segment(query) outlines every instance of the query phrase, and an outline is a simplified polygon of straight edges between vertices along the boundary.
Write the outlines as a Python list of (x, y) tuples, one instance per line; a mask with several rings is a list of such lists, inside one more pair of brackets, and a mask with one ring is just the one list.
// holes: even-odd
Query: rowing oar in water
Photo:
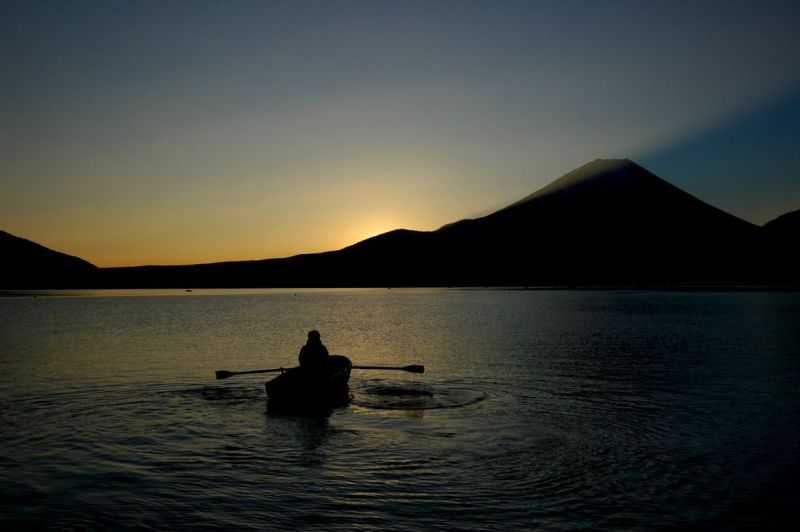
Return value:
[[(396, 370), (405, 371), (413, 373), (424, 373), (424, 366), (420, 365), (411, 365), (399, 367), (381, 366), (363, 366), (353, 365), (350, 369), (383, 370)], [(284, 368), (273, 368), (269, 369), (255, 370), (235, 372), (224, 370), (215, 371), (216, 379), (225, 379), (235, 375), (261, 373), (282, 372), (287, 370)]]
[(234, 372), (225, 370), (219, 370), (215, 372), (216, 380), (225, 379), (235, 375), (248, 374), (259, 373), (282, 372), (286, 370), (283, 368), (273, 368), (271, 369), (255, 370)]
[(378, 370), (396, 370), (405, 371), (413, 373), (424, 373), (424, 365), (411, 365), (399, 367), (379, 366), (364, 366), (354, 365), (350, 368), (355, 369)]

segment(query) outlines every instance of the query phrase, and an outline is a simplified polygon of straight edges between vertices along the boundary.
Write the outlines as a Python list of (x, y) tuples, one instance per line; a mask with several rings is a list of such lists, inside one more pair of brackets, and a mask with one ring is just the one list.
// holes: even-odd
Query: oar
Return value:
[(215, 372), (216, 379), (225, 379), (235, 375), (248, 374), (260, 373), (281, 372), (285, 371), (285, 368), (274, 368), (270, 369), (255, 370), (234, 372), (225, 370), (219, 370)]
[(424, 373), (424, 366), (420, 365), (411, 365), (400, 367), (378, 366), (365, 366), (353, 365), (351, 369), (384, 370), (398, 370), (405, 371), (413, 373)]
[[(384, 370), (396, 370), (405, 371), (413, 373), (424, 373), (424, 366), (420, 365), (410, 365), (401, 367), (381, 366), (358, 366), (354, 365), (351, 369)], [(286, 370), (283, 368), (273, 368), (271, 369), (255, 370), (235, 372), (224, 370), (215, 371), (216, 379), (225, 379), (235, 375), (276, 372), (282, 372)]]

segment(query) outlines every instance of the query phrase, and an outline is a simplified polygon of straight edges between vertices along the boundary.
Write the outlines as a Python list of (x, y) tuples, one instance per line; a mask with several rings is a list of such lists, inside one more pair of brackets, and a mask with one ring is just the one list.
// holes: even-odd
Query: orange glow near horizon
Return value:
[[(349, 233), (352, 235), (345, 238), (346, 242), (342, 247), (349, 246), (356, 243), (393, 230), (405, 228), (387, 219), (375, 219), (360, 223), (355, 225)], [(346, 231), (344, 235), (349, 234)]]
[(341, 249), (378, 234), (400, 228), (426, 231), (503, 208), (595, 158), (629, 158), (704, 201), (758, 225), (798, 207), (797, 117), (800, 112), (800, 33), (795, 30), (800, 4), (768, 10), (756, 2), (740, 2), (720, 10), (714, 3), (688, 6), (630, 1), (612, 5), (588, 2), (565, 8), (559, 1), (459, 5), (398, 2), (385, 9), (358, 2), (317, 10), (295, 2), (196, 2), (188, 10), (179, 2), (90, 2), (64, 8), (57, 2), (11, 2), (0, 18), (0, 32), (13, 46), (0, 46), (0, 58), (7, 72), (0, 109), (0, 229), (102, 267), (184, 264), (267, 259)]
[(303, 254), (338, 250), (374, 236), (400, 228), (410, 228), (422, 230), (435, 229), (437, 221), (430, 220), (427, 226), (410, 226), (408, 217), (394, 216), (366, 213), (353, 213), (351, 218), (344, 214), (311, 216), (302, 222), (295, 220), (263, 219), (259, 223), (210, 226), (178, 229), (164, 225), (162, 231), (157, 231), (157, 225), (148, 227), (125, 227), (115, 220), (82, 228), (80, 233), (66, 223), (56, 230), (46, 225), (18, 229), (10, 228), (10, 233), (35, 242), (51, 249), (84, 259), (99, 267), (122, 267), (152, 265), (181, 265), (280, 258)]

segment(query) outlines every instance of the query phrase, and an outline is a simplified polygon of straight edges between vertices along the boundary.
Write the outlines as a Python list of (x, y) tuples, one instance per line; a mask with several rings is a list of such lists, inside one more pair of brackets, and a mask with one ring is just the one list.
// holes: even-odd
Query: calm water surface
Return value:
[[(435, 290), (275, 290), (271, 291), (119, 292), (61, 293), (52, 297), (0, 297), (0, 526), (4, 529), (208, 528), (333, 530), (337, 529), (758, 530), (798, 524), (800, 500), (800, 294)], [(294, 365), (307, 330), (317, 327), (331, 352), (350, 356), (356, 364), (425, 364), (425, 375), (362, 370), (352, 372), (353, 404), (316, 418), (268, 413), (261, 374), (214, 381), (215, 369), (244, 370)]]

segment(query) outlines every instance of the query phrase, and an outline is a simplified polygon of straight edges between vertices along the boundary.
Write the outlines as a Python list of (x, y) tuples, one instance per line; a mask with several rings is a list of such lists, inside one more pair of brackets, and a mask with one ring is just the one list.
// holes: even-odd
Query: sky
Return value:
[(579, 166), (597, 158), (629, 158), (708, 203), (759, 225), (800, 205), (800, 1), (567, 0), (549, 1), (460, 1), (74, 0), (0, 0), (0, 229), (104, 266), (193, 263), (270, 258), (337, 249), (394, 228), (430, 230), (460, 219), (484, 215), (516, 201)]

